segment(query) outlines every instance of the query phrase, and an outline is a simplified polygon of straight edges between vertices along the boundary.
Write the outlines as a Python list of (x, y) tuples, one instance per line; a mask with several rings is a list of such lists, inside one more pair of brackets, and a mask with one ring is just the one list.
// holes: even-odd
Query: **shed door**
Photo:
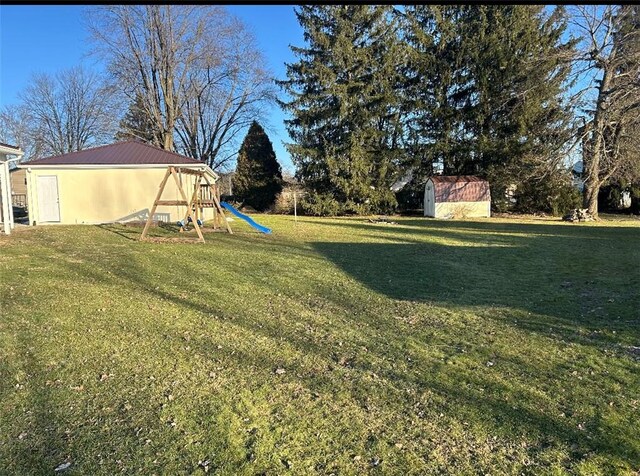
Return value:
[(60, 222), (59, 200), (57, 178), (56, 176), (38, 176), (38, 206), (40, 222)]
[(425, 187), (424, 204), (424, 216), (428, 216), (433, 217), (435, 216), (435, 203), (434, 199), (435, 197), (435, 193), (434, 186), (431, 181), (428, 181)]

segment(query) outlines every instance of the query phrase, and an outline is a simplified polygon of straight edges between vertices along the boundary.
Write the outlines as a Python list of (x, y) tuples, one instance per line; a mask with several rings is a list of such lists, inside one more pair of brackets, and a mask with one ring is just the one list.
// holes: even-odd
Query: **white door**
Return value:
[(38, 199), (39, 221), (42, 222), (60, 222), (59, 200), (57, 178), (56, 176), (38, 176)]
[(424, 216), (428, 216), (433, 217), (435, 216), (434, 209), (434, 190), (431, 181), (428, 181), (425, 187), (424, 204)]

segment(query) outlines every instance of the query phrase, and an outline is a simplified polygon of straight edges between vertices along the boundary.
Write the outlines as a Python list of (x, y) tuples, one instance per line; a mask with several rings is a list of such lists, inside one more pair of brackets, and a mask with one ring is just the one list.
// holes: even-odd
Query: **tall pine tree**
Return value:
[(472, 5), (468, 6), (416, 6), (407, 8), (403, 23), (408, 47), (407, 100), (412, 115), (408, 123), (412, 148), (419, 163), (414, 164), (423, 176), (432, 172), (435, 163), (444, 174), (474, 174), (489, 178), (495, 198), (503, 197), (505, 190), (510, 184), (533, 180), (542, 181), (558, 170), (558, 164), (562, 158), (562, 148), (570, 136), (571, 111), (562, 99), (567, 87), (573, 41), (564, 42), (560, 39), (566, 27), (562, 8), (557, 8), (547, 16), (543, 6)]
[(253, 121), (244, 140), (240, 149), (237, 161), (236, 172), (232, 180), (234, 196), (245, 205), (248, 205), (259, 211), (265, 211), (274, 204), (277, 196), (282, 190), (282, 177), (281, 168), (276, 159), (272, 144), (264, 130), (257, 122)]
[(395, 205), (395, 198), (390, 189), (399, 155), (402, 136), (399, 98), (397, 94), (399, 49), (395, 25), (388, 6), (352, 5), (301, 6), (295, 13), (304, 31), (305, 47), (291, 47), (299, 61), (287, 65), (287, 80), (277, 82), (293, 99), (280, 105), (294, 117), (285, 122), (293, 143), (287, 145), (297, 169), (297, 177), (302, 180), (310, 191), (337, 201), (343, 205), (343, 211), (361, 213), (387, 211)]
[(156, 140), (155, 133), (155, 127), (153, 121), (149, 120), (149, 116), (144, 110), (144, 101), (138, 93), (134, 102), (131, 103), (126, 114), (120, 122), (118, 131), (115, 136), (116, 140), (129, 140), (133, 139), (140, 140), (146, 143), (153, 144), (160, 143)]

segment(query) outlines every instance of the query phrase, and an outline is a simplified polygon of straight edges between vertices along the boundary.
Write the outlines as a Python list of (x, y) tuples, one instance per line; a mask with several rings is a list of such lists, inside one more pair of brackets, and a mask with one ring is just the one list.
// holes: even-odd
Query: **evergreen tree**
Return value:
[(395, 197), (390, 190), (401, 149), (402, 129), (397, 88), (399, 49), (395, 26), (390, 14), (391, 8), (387, 6), (353, 5), (318, 5), (301, 7), (295, 12), (304, 32), (306, 47), (291, 47), (299, 61), (287, 65), (287, 80), (277, 82), (293, 100), (279, 103), (294, 117), (285, 122), (293, 143), (286, 145), (297, 168), (297, 176), (311, 192), (341, 204), (343, 212), (365, 213), (390, 210), (395, 204)]
[(142, 96), (138, 94), (134, 102), (129, 105), (129, 109), (124, 117), (120, 122), (118, 131), (115, 136), (116, 140), (128, 140), (135, 139), (140, 140), (146, 143), (157, 145), (160, 143), (158, 138), (155, 137), (155, 129), (153, 121), (149, 120), (149, 115), (144, 112), (144, 102)]
[(240, 149), (237, 161), (236, 172), (232, 180), (234, 196), (245, 205), (248, 205), (259, 211), (264, 211), (273, 205), (277, 196), (282, 190), (282, 175), (281, 168), (276, 159), (272, 144), (264, 130), (257, 122), (253, 121)]
[(418, 168), (423, 177), (432, 172), (435, 163), (444, 174), (474, 174), (489, 178), (495, 198), (502, 197), (509, 184), (542, 179), (557, 172), (563, 146), (570, 136), (571, 110), (563, 101), (570, 69), (569, 58), (574, 45), (572, 41), (563, 43), (560, 38), (566, 27), (562, 8), (556, 8), (550, 16), (545, 15), (543, 6), (472, 5), (468, 6), (416, 6), (407, 8), (404, 20), (406, 42), (408, 46), (407, 99), (412, 114), (408, 123), (413, 155), (419, 158)]

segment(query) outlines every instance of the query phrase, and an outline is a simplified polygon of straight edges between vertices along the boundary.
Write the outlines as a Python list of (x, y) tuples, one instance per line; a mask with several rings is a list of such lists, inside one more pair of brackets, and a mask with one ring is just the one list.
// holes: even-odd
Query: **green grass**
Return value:
[[(371, 224), (365, 219), (324, 219), (259, 216), (258, 221), (273, 229), (273, 235), (261, 235), (235, 220), (235, 234), (209, 233), (206, 244), (138, 242), (139, 228), (116, 226), (39, 227), (0, 237), (0, 474), (51, 474), (60, 463), (71, 462), (64, 474), (237, 474), (633, 474), (640, 469), (640, 363), (633, 347), (640, 346), (640, 227), (638, 221), (605, 221), (594, 224), (567, 224), (550, 220), (512, 220), (444, 221), (398, 218), (398, 225)], [(171, 235), (167, 229), (153, 229), (154, 235)]]

